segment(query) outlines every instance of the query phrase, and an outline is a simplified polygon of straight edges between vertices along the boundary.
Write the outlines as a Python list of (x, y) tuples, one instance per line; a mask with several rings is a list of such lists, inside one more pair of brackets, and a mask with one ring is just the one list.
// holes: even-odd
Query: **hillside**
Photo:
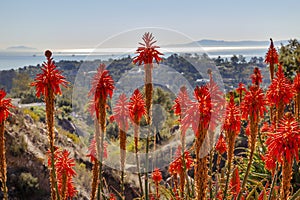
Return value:
[[(22, 199), (39, 200), (46, 200), (50, 198), (49, 181), (49, 175), (47, 167), (47, 158), (46, 154), (48, 147), (47, 132), (45, 124), (39, 120), (33, 112), (30, 112), (26, 109), (17, 108), (12, 111), (12, 115), (8, 120), (6, 124), (6, 130), (5, 134), (6, 140), (6, 151), (8, 171), (8, 177), (9, 199), (14, 200)], [(71, 134), (57, 125), (56, 128), (56, 145), (71, 152), (71, 156), (75, 158), (76, 162), (75, 168), (77, 175), (74, 181), (76, 187), (79, 192), (75, 199), (89, 199), (91, 174), (91, 164), (86, 156), (88, 151), (87, 146), (83, 140), (78, 137)], [(104, 168), (104, 176), (112, 187), (118, 189), (119, 185), (118, 177), (115, 174), (110, 168)], [(128, 189), (128, 196), (131, 200), (135, 193), (132, 186), (127, 185)], [(0, 199), (2, 199), (2, 194), (0, 191)]]

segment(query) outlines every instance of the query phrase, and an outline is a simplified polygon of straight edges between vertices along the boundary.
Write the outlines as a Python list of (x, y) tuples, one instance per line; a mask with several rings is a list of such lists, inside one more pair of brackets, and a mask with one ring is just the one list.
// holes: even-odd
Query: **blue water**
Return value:
[[(42, 64), (45, 60), (45, 56), (41, 54), (35, 53), (26, 53), (4, 52), (0, 52), (0, 70), (4, 70), (15, 69), (21, 68), (25, 66), (35, 66), (38, 64)], [(110, 58), (115, 58), (118, 56), (116, 55), (97, 55), (89, 56), (85, 55), (67, 54), (53, 54), (53, 57), (56, 62), (58, 62), (61, 60), (77, 61), (92, 60), (100, 59), (103, 60), (107, 60)]]
[[(0, 51), (0, 70), (4, 70), (15, 69), (21, 68), (25, 66), (36, 66), (37, 64), (41, 64), (45, 61), (45, 57), (42, 52), (18, 52)], [(264, 57), (269, 47), (261, 48), (262, 47), (252, 48), (242, 47), (241, 49), (227, 48), (215, 49), (211, 50), (207, 50), (206, 53), (212, 58), (220, 56), (223, 58), (229, 58), (233, 55), (243, 55), (248, 61), (252, 57), (256, 56), (259, 57)], [(113, 59), (119, 57), (126, 56), (128, 55), (117, 53), (113, 53), (105, 55), (101, 54), (97, 55), (93, 55), (74, 53), (75, 54), (69, 53), (53, 53), (53, 57), (56, 62), (58, 62), (61, 60), (77, 61), (92, 60), (100, 59), (101, 60), (107, 60), (111, 58)], [(196, 52), (191, 52), (188, 50), (189, 53), (198, 53)], [(170, 53), (165, 53), (166, 57)]]

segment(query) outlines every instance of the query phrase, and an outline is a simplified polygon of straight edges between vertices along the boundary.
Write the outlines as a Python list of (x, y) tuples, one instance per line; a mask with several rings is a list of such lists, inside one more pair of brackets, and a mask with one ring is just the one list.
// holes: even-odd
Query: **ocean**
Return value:
[[(234, 55), (243, 55), (248, 61), (252, 57), (264, 57), (268, 49), (268, 46), (213, 46), (215, 47), (209, 46), (211, 47), (187, 47), (165, 48), (161, 48), (161, 51), (165, 54), (165, 58), (166, 57), (173, 53), (181, 54), (184, 53), (196, 53), (201, 54), (205, 53), (211, 58), (215, 58), (219, 56), (223, 58), (228, 58), (228, 59)], [(53, 51), (53, 57), (56, 62), (62, 60), (77, 61), (94, 60), (98, 59), (103, 60), (114, 59), (130, 55), (130, 56), (134, 56), (134, 48), (108, 48), (106, 49), (99, 49), (95, 50), (89, 49), (74, 49)], [(0, 70), (4, 70), (15, 69), (21, 68), (25, 66), (36, 66), (37, 64), (41, 64), (45, 61), (45, 57), (42, 52), (14, 51), (0, 51)]]

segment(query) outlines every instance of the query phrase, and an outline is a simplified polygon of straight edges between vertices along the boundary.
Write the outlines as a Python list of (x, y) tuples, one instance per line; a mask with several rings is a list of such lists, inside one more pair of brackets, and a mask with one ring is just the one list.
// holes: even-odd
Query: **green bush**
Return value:
[(38, 178), (34, 177), (33, 177), (31, 173), (28, 173), (22, 172), (19, 177), (18, 180), (18, 189), (20, 193), (25, 194), (29, 194), (36, 191), (39, 187), (38, 180)]
[(13, 143), (11, 143), (13, 144), (9, 147), (12, 154), (12, 155), (17, 157), (18, 156), (19, 156), (26, 151), (27, 147), (27, 144), (24, 138), (25, 137), (20, 137)]

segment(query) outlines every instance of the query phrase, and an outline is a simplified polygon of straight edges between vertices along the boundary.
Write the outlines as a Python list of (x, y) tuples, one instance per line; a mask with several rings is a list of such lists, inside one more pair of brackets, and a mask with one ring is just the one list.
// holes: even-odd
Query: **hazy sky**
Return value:
[[(89, 48), (93, 47), (111, 36), (127, 30), (143, 27), (158, 27), (172, 29), (179, 31), (187, 35), (196, 40), (205, 39), (234, 40), (268, 40), (271, 36), (276, 40), (295, 38), (300, 37), (300, 14), (299, 10), (300, 6), (300, 0), (209, 0), (204, 1), (200, 0), (187, 1), (171, 0), (109, 0), (105, 1), (95, 0), (53, 0), (49, 1), (35, 0), (2, 0), (0, 4), (0, 49), (4, 49), (10, 46), (24, 45), (40, 49), (53, 48)], [(141, 38), (138, 34), (137, 38)]]

